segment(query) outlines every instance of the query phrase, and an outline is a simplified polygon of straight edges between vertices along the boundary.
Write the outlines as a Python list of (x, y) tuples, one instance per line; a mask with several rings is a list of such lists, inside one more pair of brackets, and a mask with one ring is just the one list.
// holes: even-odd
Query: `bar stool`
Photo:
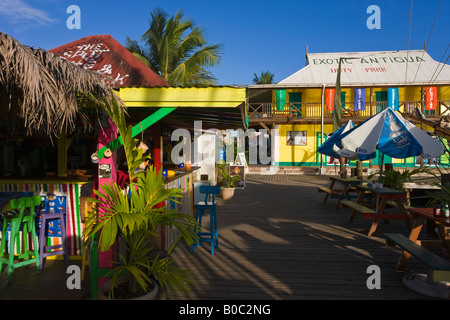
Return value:
[[(3, 215), (2, 220), (3, 218), (2, 236), (0, 248), (0, 272), (4, 262), (8, 265), (8, 279), (11, 280), (12, 278), (13, 269), (34, 263), (36, 263), (36, 268), (39, 268), (39, 254), (36, 234), (35, 217), (35, 207), (41, 204), (41, 197), (38, 195), (36, 196), (16, 198), (11, 200), (9, 205), (11, 209), (16, 211), (10, 215)], [(4, 257), (7, 238), (7, 228), (9, 224), (10, 230), (8, 258)], [(14, 263), (14, 248), (17, 242), (18, 248), (18, 260), (24, 259), (25, 260)], [(21, 255), (20, 244), (20, 230), (22, 227), (23, 240), (23, 252)], [(28, 240), (30, 235), (31, 235), (33, 246), (31, 251), (29, 247)], [(33, 259), (29, 257), (33, 255)]]
[[(41, 272), (43, 267), (43, 259), (50, 256), (60, 255), (64, 255), (64, 259), (67, 267), (69, 263), (67, 247), (67, 241), (65, 223), (64, 218), (65, 212), (64, 210), (56, 211), (50, 211), (40, 210), (41, 218), (41, 225), (39, 233), (39, 272)], [(60, 223), (61, 230), (62, 244), (55, 245), (51, 245), (47, 246), (46, 243), (48, 224), (46, 223), (57, 219), (59, 219)], [(54, 250), (56, 249), (62, 249), (60, 250)]]
[(202, 228), (202, 218), (206, 210), (209, 210), (210, 218), (210, 228), (209, 232), (200, 232), (200, 230), (194, 230), (198, 237), (198, 241), (190, 246), (193, 253), (195, 245), (197, 248), (201, 242), (211, 242), (211, 254), (214, 255), (214, 248), (218, 248), (218, 234), (217, 221), (216, 208), (215, 195), (220, 193), (220, 186), (200, 186), (200, 193), (205, 195), (205, 200), (197, 204), (196, 208), (195, 219), (198, 224), (200, 229)]

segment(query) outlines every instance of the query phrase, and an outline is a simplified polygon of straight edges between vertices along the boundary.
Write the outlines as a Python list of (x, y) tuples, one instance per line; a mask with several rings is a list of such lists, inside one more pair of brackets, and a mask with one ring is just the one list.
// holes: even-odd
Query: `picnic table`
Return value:
[[(396, 266), (396, 271), (401, 272), (405, 271), (406, 264), (412, 255), (427, 266), (428, 270), (427, 274), (418, 274), (410, 272), (402, 278), (404, 285), (413, 290), (428, 296), (446, 299), (450, 299), (450, 289), (448, 285), (450, 281), (450, 261), (444, 257), (450, 255), (450, 237), (448, 231), (450, 227), (450, 219), (440, 216), (433, 216), (433, 208), (410, 208), (409, 211), (412, 217), (415, 221), (408, 238), (399, 233), (386, 233), (386, 245), (391, 246), (396, 245), (403, 249)], [(426, 220), (435, 221), (439, 236), (437, 240), (418, 240), (422, 228)], [(441, 248), (443, 254), (439, 255), (431, 251), (432, 248)]]
[[(434, 263), (433, 267), (437, 269), (443, 266), (447, 266), (446, 272), (441, 272), (441, 275), (434, 271), (434, 281), (446, 280), (450, 282), (450, 262), (443, 262), (425, 251), (417, 248), (419, 246), (422, 248), (442, 248), (447, 255), (450, 255), (450, 237), (447, 229), (450, 227), (450, 218), (446, 218), (441, 216), (433, 216), (433, 208), (409, 208), (410, 215), (415, 221), (410, 233), (409, 238), (403, 237), (409, 241), (406, 241), (395, 234), (387, 234), (388, 239), (395, 243), (403, 241), (402, 243), (412, 243), (416, 246), (407, 247), (407, 245), (403, 245), (405, 250), (402, 253), (396, 268), (397, 271), (404, 271), (405, 266), (411, 255), (411, 253), (419, 255), (422, 253), (424, 258), (426, 256), (428, 257), (427, 261), (422, 261), (428, 264)], [(427, 219), (435, 222), (438, 232), (439, 240), (418, 240), (422, 227)], [(437, 263), (438, 261), (442, 262), (439, 267)], [(429, 262), (428, 259), (432, 259)]]
[(429, 182), (415, 181), (413, 182), (409, 182), (405, 183), (405, 191), (406, 189), (408, 203), (410, 204), (411, 195), (412, 191), (417, 190), (421, 190), (436, 191), (442, 189), (437, 185)]
[[(340, 204), (342, 199), (350, 199), (352, 196), (349, 194), (353, 187), (359, 184), (361, 184), (361, 180), (353, 177), (329, 176), (330, 182), (329, 187), (321, 186), (317, 187), (319, 192), (325, 192), (325, 196), (323, 202), (325, 204), (329, 197), (338, 199), (336, 206), (336, 210), (340, 208)], [(341, 188), (337, 188), (336, 181), (340, 183)]]
[[(364, 184), (365, 185), (357, 185), (356, 188), (358, 195), (356, 202), (349, 200), (342, 200), (341, 205), (352, 208), (348, 223), (352, 223), (355, 217), (358, 212), (362, 213), (362, 218), (372, 220), (372, 224), (367, 235), (370, 236), (376, 231), (380, 219), (387, 223), (392, 219), (404, 219), (408, 227), (411, 227), (410, 221), (410, 217), (405, 206), (404, 201), (406, 197), (406, 192), (394, 189), (384, 187), (378, 188)], [(374, 204), (366, 204), (364, 201), (368, 192), (372, 195), (375, 202)], [(384, 211), (389, 204), (394, 211), (388, 213)]]

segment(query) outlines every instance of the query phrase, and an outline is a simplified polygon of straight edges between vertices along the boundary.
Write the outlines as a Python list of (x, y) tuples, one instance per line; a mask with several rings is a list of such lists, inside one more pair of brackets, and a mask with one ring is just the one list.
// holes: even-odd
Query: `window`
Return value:
[(287, 131), (287, 135), (286, 133), (287, 139), (287, 145), (290, 146), (306, 146), (307, 144), (307, 132), (305, 131)]

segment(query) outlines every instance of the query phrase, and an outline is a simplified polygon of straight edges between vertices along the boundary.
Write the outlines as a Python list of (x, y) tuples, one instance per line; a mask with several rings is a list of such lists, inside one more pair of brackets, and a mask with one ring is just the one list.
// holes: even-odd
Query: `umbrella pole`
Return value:
[(342, 178), (344, 175), (344, 170), (346, 169), (345, 165), (345, 161), (344, 157), (340, 157), (340, 173)]
[(384, 160), (384, 153), (382, 153), (381, 160), (381, 165), (380, 170), (379, 181), (377, 182), (381, 183), (383, 170)]

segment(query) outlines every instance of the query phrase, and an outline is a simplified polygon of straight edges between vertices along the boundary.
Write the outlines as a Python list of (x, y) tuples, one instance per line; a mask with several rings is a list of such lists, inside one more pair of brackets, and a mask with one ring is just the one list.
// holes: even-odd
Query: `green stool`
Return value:
[[(36, 268), (39, 269), (39, 252), (36, 234), (35, 215), (35, 206), (41, 205), (41, 198), (38, 194), (37, 196), (17, 198), (11, 200), (10, 205), (10, 209), (17, 209), (19, 212), (13, 215), (3, 215), (3, 221), (2, 236), (0, 250), (0, 272), (4, 262), (8, 265), (8, 279), (11, 280), (13, 269), (33, 263), (36, 263)], [(21, 255), (20, 247), (18, 251), (18, 260), (23, 259), (25, 260), (14, 263), (14, 248), (16, 240), (19, 244), (20, 233), (19, 233), (21, 226), (22, 228), (24, 237), (23, 252)], [(6, 234), (8, 225), (10, 225), (10, 237), (8, 254), (8, 258), (3, 257), (5, 253), (5, 247), (7, 235)], [(33, 245), (33, 251), (29, 250), (28, 241), (29, 234), (31, 234)], [(29, 257), (33, 255), (33, 259)]]

